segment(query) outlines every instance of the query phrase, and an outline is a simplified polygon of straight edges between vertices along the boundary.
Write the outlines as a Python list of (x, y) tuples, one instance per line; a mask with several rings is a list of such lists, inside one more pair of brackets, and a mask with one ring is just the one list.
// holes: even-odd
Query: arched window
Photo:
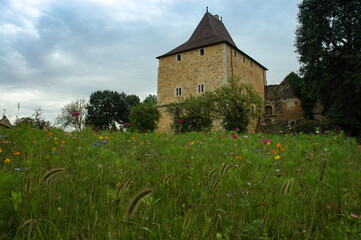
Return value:
[(266, 106), (265, 109), (265, 115), (268, 116), (272, 116), (272, 106)]

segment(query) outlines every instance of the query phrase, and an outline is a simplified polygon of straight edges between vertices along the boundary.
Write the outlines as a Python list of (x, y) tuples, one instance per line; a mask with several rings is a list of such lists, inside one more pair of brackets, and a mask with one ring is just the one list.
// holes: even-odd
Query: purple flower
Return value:
[(94, 143), (93, 146), (96, 147), (99, 145), (96, 143)]

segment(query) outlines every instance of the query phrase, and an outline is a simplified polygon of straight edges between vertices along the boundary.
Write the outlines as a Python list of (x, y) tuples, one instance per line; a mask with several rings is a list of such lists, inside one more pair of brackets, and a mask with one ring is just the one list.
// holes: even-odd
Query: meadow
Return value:
[(225, 132), (195, 132), (177, 135), (169, 135), (157, 133), (97, 132), (86, 130), (79, 132), (65, 132), (59, 129), (48, 131), (32, 129), (13, 128), (0, 130), (0, 239), (361, 239), (361, 191), (361, 146), (342, 133), (326, 132), (315, 132), (311, 134), (298, 134), (281, 132), (277, 134)]

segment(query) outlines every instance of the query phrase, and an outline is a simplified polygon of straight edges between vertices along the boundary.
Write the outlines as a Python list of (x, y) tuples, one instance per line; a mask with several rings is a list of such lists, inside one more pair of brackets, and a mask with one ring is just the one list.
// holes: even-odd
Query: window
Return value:
[(251, 60), (250, 62), (250, 66), (252, 66), (253, 65), (253, 61)]
[(181, 54), (177, 54), (179, 55), (176, 55), (176, 61), (181, 61), (182, 57), (181, 59)]
[(203, 56), (205, 54), (205, 50), (206, 49), (202, 48), (200, 49), (199, 50), (199, 56)]
[(253, 113), (255, 113), (255, 107), (253, 105), (251, 111)]
[(182, 92), (182, 89), (180, 88), (176, 88), (176, 96), (181, 96)]
[(244, 64), (246, 59), (244, 55), (243, 57), (243, 62)]
[(200, 93), (204, 92), (205, 88), (204, 89), (204, 84), (199, 84), (198, 87), (198, 93)]
[(235, 49), (234, 53), (234, 57), (237, 57), (237, 51)]
[(268, 116), (272, 116), (272, 106), (266, 106), (265, 109), (265, 115)]

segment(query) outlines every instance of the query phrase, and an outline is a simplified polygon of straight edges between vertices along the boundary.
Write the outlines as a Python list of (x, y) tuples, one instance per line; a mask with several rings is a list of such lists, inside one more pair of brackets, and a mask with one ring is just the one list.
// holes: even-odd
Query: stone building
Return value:
[(227, 84), (228, 77), (240, 77), (242, 83), (251, 84), (264, 100), (265, 98), (265, 86), (267, 85), (266, 74), (267, 69), (254, 59), (238, 48), (218, 15), (212, 15), (207, 11), (191, 36), (188, 41), (172, 50), (158, 57), (159, 61), (158, 76), (158, 105), (157, 105), (162, 115), (158, 125), (158, 130), (168, 132), (170, 129), (171, 119), (166, 113), (166, 107), (171, 103), (177, 102), (192, 95), (195, 96), (199, 95), (206, 91), (212, 91), (223, 85)]
[(279, 85), (273, 85), (265, 86), (265, 112), (264, 119), (266, 123), (285, 125), (304, 119), (304, 112), (302, 108), (300, 100), (295, 96), (289, 83), (286, 77)]

